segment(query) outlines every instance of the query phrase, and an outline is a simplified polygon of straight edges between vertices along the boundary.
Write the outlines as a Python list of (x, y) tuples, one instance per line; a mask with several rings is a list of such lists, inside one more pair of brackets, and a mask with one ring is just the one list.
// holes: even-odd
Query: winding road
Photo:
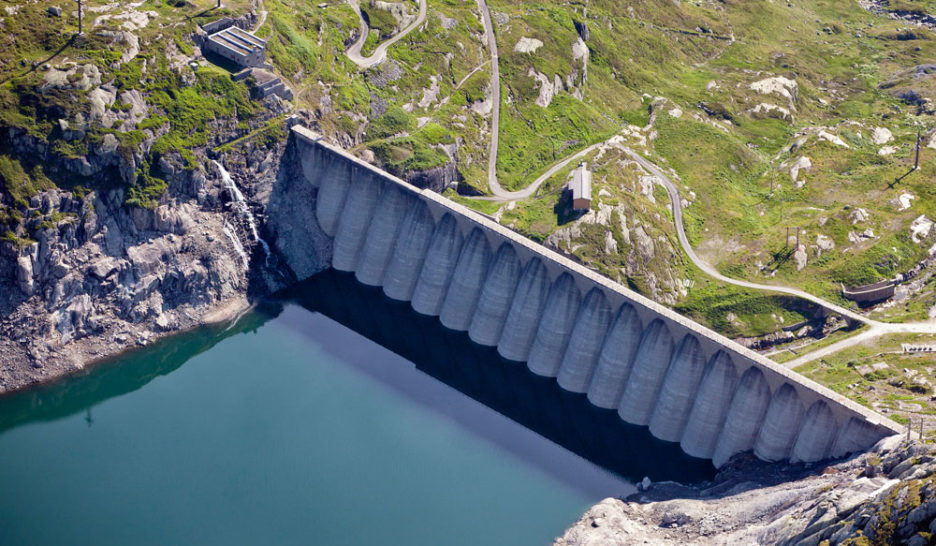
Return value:
[[(652, 175), (662, 185), (669, 195), (674, 222), (680, 244), (692, 263), (710, 277), (725, 283), (749, 289), (785, 294), (802, 298), (853, 321), (867, 325), (868, 329), (860, 333), (786, 362), (784, 366), (792, 369), (846, 348), (887, 334), (906, 333), (936, 334), (936, 322), (882, 323), (799, 289), (784, 286), (762, 284), (726, 277), (697, 255), (688, 240), (684, 227), (681, 200), (676, 184), (654, 164), (630, 148), (623, 146), (623, 151)], [(516, 191), (507, 191), (499, 184), (496, 174), (496, 164), (499, 140), (500, 94), (500, 82), (497, 46), (489, 10), (485, 0), (476, 0), (481, 16), (490, 55), (491, 73), (492, 127), (488, 163), (488, 184), (493, 197), (483, 197), (478, 199), (498, 201), (507, 201), (527, 198), (533, 195), (545, 181), (572, 162), (606, 143), (596, 143), (555, 164), (524, 189)], [(369, 29), (361, 13), (357, 0), (348, 0), (353, 9), (357, 12), (361, 21), (361, 35), (345, 54), (361, 68), (368, 68), (377, 64), (385, 58), (387, 49), (425, 21), (427, 10), (427, 0), (420, 0), (420, 9), (416, 20), (396, 35), (378, 46), (370, 57), (362, 57), (360, 52), (366, 40)]]
[(488, 171), (488, 183), (490, 191), (497, 197), (509, 199), (512, 192), (508, 192), (501, 187), (497, 179), (496, 166), (499, 141), (500, 95), (500, 84), (498, 54), (497, 46), (489, 10), (485, 0), (476, 0), (481, 16), (487, 42), (491, 57), (491, 82), (490, 82), (492, 106), (491, 135), (489, 146)]
[(358, 39), (346, 52), (347, 57), (362, 69), (367, 69), (385, 60), (387, 49), (410, 33), (425, 21), (427, 13), (427, 0), (419, 0), (419, 11), (416, 20), (398, 33), (377, 46), (373, 54), (367, 57), (361, 56), (361, 51), (366, 41), (369, 31), (369, 27), (363, 16), (357, 0), (347, 0), (351, 6), (358, 15), (360, 20), (360, 35)]
[(883, 323), (872, 319), (801, 290), (791, 287), (761, 284), (729, 278), (721, 274), (709, 264), (697, 256), (691, 246), (685, 233), (682, 215), (681, 199), (676, 185), (657, 166), (629, 148), (624, 148), (625, 152), (658, 180), (668, 192), (679, 241), (690, 260), (706, 274), (722, 282), (750, 289), (775, 292), (791, 295), (810, 301), (828, 310), (855, 321), (866, 324), (869, 328), (863, 332), (811, 352), (785, 363), (784, 366), (792, 369), (846, 348), (887, 334), (910, 333), (936, 334), (936, 322)]

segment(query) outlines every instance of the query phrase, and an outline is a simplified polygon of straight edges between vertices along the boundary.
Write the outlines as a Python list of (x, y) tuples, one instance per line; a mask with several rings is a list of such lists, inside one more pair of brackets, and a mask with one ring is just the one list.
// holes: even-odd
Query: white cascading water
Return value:
[(223, 233), (229, 238), (237, 253), (241, 258), (244, 264), (246, 270), (249, 266), (249, 258), (242, 244), (235, 234), (232, 226), (225, 220), (223, 227)]
[[(270, 255), (271, 255), (268, 243), (259, 236), (254, 217), (249, 207), (243, 194), (239, 189), (230, 174), (219, 161), (213, 160), (211, 161), (218, 169), (222, 177), (225, 187), (230, 190), (234, 198), (234, 204), (239, 213), (243, 216), (247, 223), (253, 237), (263, 248), (266, 258), (267, 265), (269, 265)], [(242, 245), (238, 253), (244, 253)]]

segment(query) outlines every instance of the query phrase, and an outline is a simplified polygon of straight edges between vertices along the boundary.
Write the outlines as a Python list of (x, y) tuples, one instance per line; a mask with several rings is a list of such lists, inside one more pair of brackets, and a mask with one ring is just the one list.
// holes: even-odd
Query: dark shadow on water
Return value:
[(14, 427), (33, 422), (51, 421), (86, 411), (101, 402), (138, 390), (154, 379), (169, 374), (197, 355), (210, 349), (218, 343), (231, 336), (255, 330), (279, 314), (281, 307), (275, 303), (261, 306), (232, 325), (220, 325), (208, 326), (160, 340), (148, 346), (133, 350), (95, 364), (78, 373), (50, 383), (0, 397), (0, 434)]
[[(652, 438), (647, 428), (628, 425), (620, 420), (615, 411), (600, 409), (590, 404), (584, 395), (570, 393), (559, 388), (555, 380), (534, 375), (523, 364), (502, 359), (494, 349), (473, 343), (465, 333), (445, 329), (436, 318), (419, 315), (406, 303), (389, 300), (379, 288), (363, 286), (350, 274), (329, 271), (301, 283), (279, 296), (326, 316), (415, 364), (417, 369), (576, 454), (620, 476), (634, 480), (647, 476), (655, 481), (673, 480), (685, 483), (712, 479), (715, 470), (709, 461), (686, 456), (677, 445)], [(233, 324), (205, 327), (171, 337), (102, 362), (62, 380), (0, 397), (0, 433), (27, 423), (50, 421), (87, 411), (98, 403), (138, 390), (153, 380), (177, 370), (185, 362), (231, 336), (255, 330), (281, 313), (282, 304), (270, 301)], [(360, 352), (357, 359), (339, 354), (341, 359), (418, 402), (429, 406), (477, 434), (556, 475), (563, 473), (564, 460), (549, 460), (553, 455), (530, 453), (530, 443), (503, 436), (516, 432), (472, 415), (461, 402), (404, 372), (397, 366), (382, 366), (383, 362), (359, 363), (372, 358), (373, 350), (344, 346), (355, 338), (340, 337), (324, 349), (342, 353)]]
[[(655, 481), (672, 480), (688, 483), (711, 479), (715, 471), (710, 461), (688, 456), (674, 443), (660, 441), (652, 436), (647, 428), (630, 425), (620, 420), (615, 411), (597, 408), (588, 402), (584, 394), (574, 394), (561, 389), (554, 379), (540, 377), (529, 371), (524, 364), (503, 359), (494, 348), (482, 346), (472, 342), (466, 333), (452, 331), (442, 326), (436, 318), (417, 314), (408, 304), (388, 299), (379, 288), (362, 285), (350, 274), (330, 270), (297, 285), (281, 295), (312, 311), (319, 312), (414, 363), (418, 369), (571, 451), (621, 476), (635, 480), (648, 476)], [(375, 375), (385, 376), (378, 368), (363, 370)], [(444, 400), (427, 402), (433, 405), (445, 404)], [(406, 385), (390, 385), (405, 391)], [(484, 437), (487, 431), (474, 430)], [(384, 376), (381, 381), (393, 382)]]

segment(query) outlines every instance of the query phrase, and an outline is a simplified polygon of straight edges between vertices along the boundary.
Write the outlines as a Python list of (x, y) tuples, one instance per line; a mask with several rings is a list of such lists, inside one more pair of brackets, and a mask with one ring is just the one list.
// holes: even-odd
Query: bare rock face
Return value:
[(406, 174), (406, 181), (420, 188), (427, 188), (440, 193), (445, 189), (457, 181), (457, 174), (456, 165), (453, 161), (443, 165), (420, 171), (413, 171)]
[(856, 208), (850, 213), (848, 217), (852, 222), (852, 224), (857, 224), (865, 221), (869, 218), (869, 214), (867, 210), (863, 208)]
[(835, 248), (835, 244), (831, 237), (822, 234), (818, 234), (816, 240), (816, 246), (819, 254), (833, 250)]
[(810, 158), (801, 155), (790, 167), (789, 170), (790, 176), (797, 188), (799, 188), (805, 185), (805, 180), (799, 180), (800, 171), (811, 172), (812, 167), (812, 163)]
[[(316, 216), (316, 205), (321, 182), (326, 178), (344, 176), (342, 169), (347, 167), (334, 162), (323, 161), (317, 162), (312, 158), (301, 158), (297, 148), (293, 143), (286, 151), (270, 195), (266, 210), (267, 222), (263, 232), (268, 233), (274, 247), (283, 257), (295, 279), (304, 279), (327, 268), (331, 262), (331, 243), (328, 236), (319, 226), (319, 221)], [(312, 164), (307, 171), (302, 165), (303, 160)]]
[(33, 276), (32, 259), (30, 255), (26, 255), (18, 257), (17, 260), (16, 279), (20, 290), (27, 296), (31, 296), (34, 292), (34, 283)]
[(893, 136), (890, 130), (882, 127), (874, 127), (871, 134), (871, 139), (874, 144), (879, 145), (886, 144), (893, 141)]
[[(784, 544), (929, 544), (928, 535), (936, 529), (936, 491), (932, 477), (936, 471), (936, 452), (933, 447), (918, 443), (904, 443), (899, 435), (882, 440), (870, 453), (826, 466), (777, 468), (762, 466), (739, 454), (713, 482), (690, 487), (671, 483), (654, 485), (623, 500), (609, 498), (592, 507), (555, 542), (555, 546), (655, 544), (679, 545)], [(868, 542), (855, 542), (860, 537)]]
[[(128, 206), (123, 188), (79, 196), (54, 188), (33, 197), (15, 233), (22, 241), (29, 232), (36, 242), (18, 246), (13, 242), (0, 242), (0, 349), (0, 393), (58, 376), (133, 345), (146, 344), (157, 336), (229, 316), (247, 305), (247, 290), (261, 292), (270, 288), (262, 266), (248, 270), (250, 257), (263, 246), (242, 215), (248, 204), (231, 205), (235, 197), (215, 173), (182, 169), (179, 158), (167, 153), (159, 166), (170, 187), (158, 206), (146, 208)], [(252, 151), (249, 165), (238, 165), (234, 175), (240, 182), (242, 192), (251, 196), (253, 208), (260, 209), (269, 196), (283, 144), (273, 150)], [(81, 158), (91, 172), (103, 172), (104, 165), (120, 157), (112, 135), (105, 135), (94, 153)], [(14, 146), (31, 147), (29, 140), (19, 140)]]
[(800, 245), (798, 246), (793, 255), (793, 259), (795, 264), (796, 270), (799, 271), (803, 269), (807, 264), (807, 254), (805, 245)]
[(910, 232), (911, 238), (914, 243), (920, 243), (928, 237), (934, 225), (933, 221), (929, 219), (924, 215), (921, 215), (912, 222), (910, 226)]

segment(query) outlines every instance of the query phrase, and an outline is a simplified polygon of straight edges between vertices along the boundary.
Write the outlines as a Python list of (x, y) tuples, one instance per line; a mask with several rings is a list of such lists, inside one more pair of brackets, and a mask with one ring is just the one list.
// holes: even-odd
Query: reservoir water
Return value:
[(329, 273), (293, 291), (282, 301), (250, 313), (228, 328), (208, 328), (170, 338), (54, 384), (0, 398), (0, 544), (321, 544), (366, 545), (548, 544), (597, 500), (634, 491), (627, 481), (577, 455), (581, 453), (624, 476), (659, 475), (660, 468), (671, 469), (664, 477), (701, 479), (712, 469), (635, 430), (544, 383), (515, 363), (501, 362), (425, 318), (355, 286), (345, 275)]

